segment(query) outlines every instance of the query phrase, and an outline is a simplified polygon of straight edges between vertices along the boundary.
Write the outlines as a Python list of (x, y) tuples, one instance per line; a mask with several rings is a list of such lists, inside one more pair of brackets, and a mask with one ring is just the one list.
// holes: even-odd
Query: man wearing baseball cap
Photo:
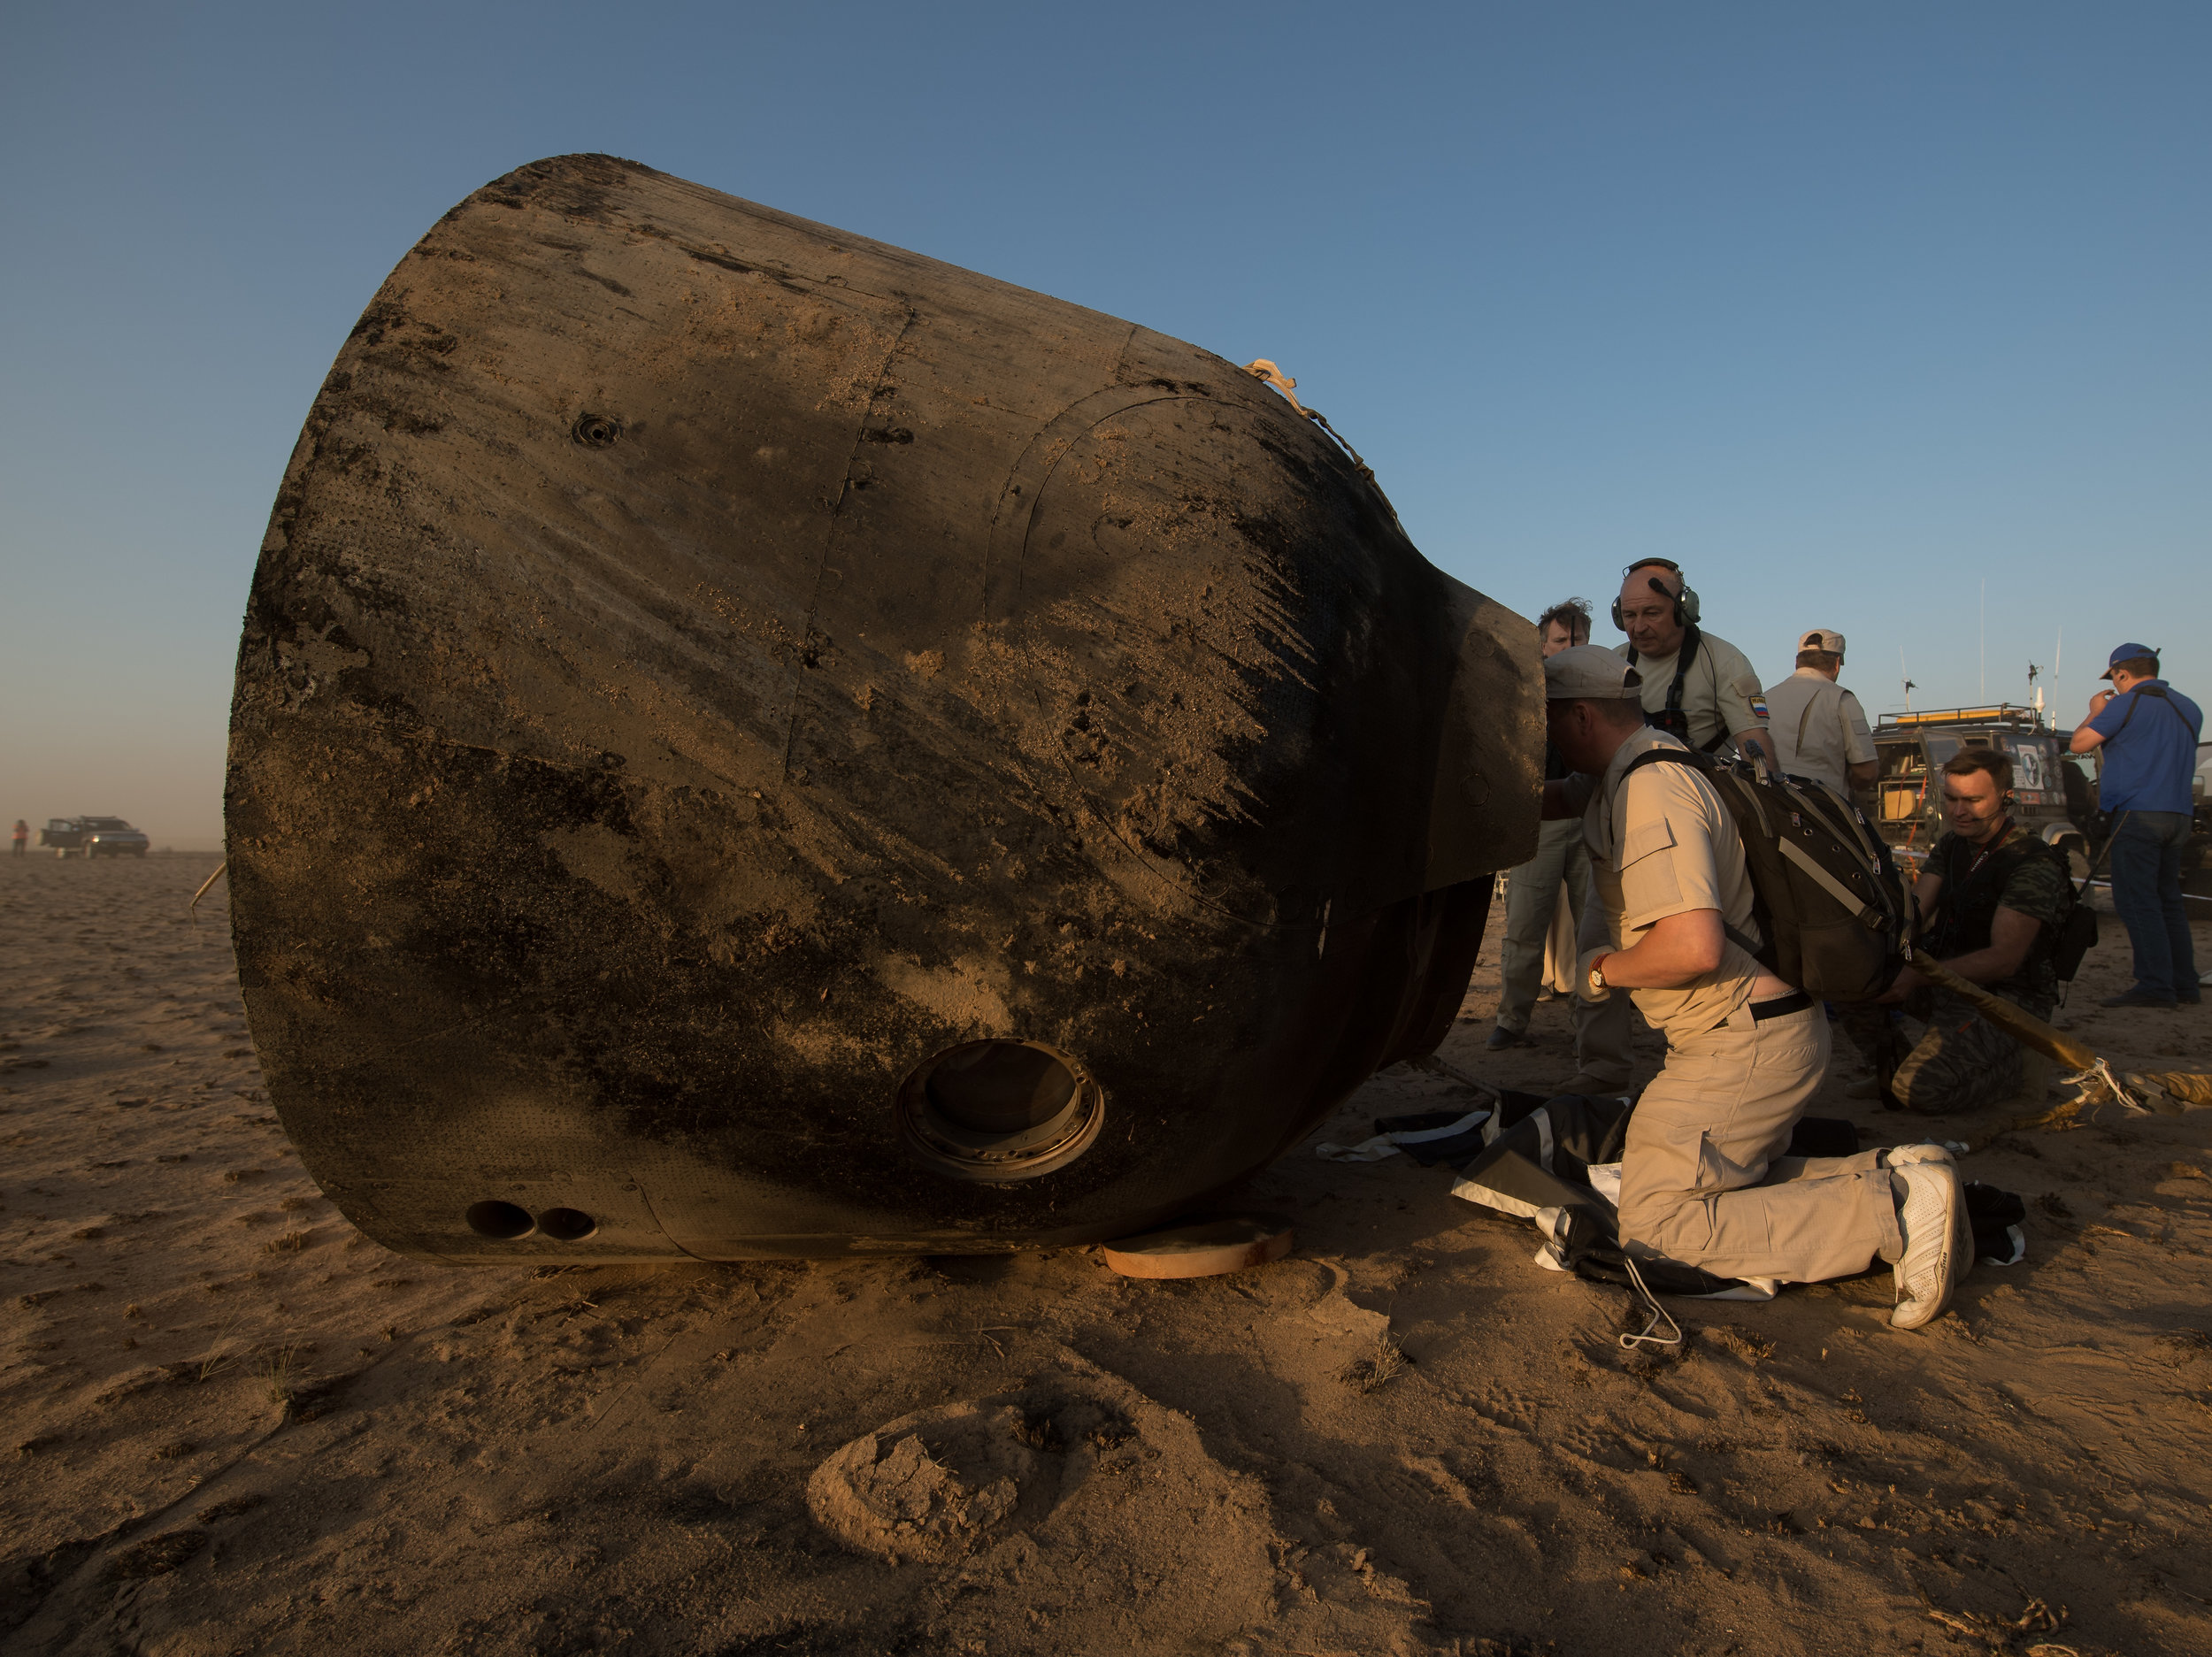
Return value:
[(1964, 1267), (1962, 1187), (1947, 1151), (1924, 1145), (1837, 1158), (1786, 1158), (1793, 1127), (1824, 1075), (1832, 1038), (1818, 1003), (1763, 967), (1741, 940), (1755, 944), (1755, 895), (1735, 821), (1712, 786), (1690, 763), (1635, 763), (1643, 755), (1685, 745), (1644, 722), (1642, 681), (1632, 666), (1610, 652), (1586, 645), (1560, 652), (1546, 661), (1548, 737), (1575, 775), (1544, 786), (1546, 817), (1580, 817), (1609, 943), (1586, 954), (1578, 993), (1600, 1001), (1624, 990), (1670, 1045), (1667, 1060), (1629, 1116), (1619, 1201), (1620, 1239), (1630, 1254), (1673, 1259), (1724, 1277), (1810, 1282), (1861, 1272), (1877, 1257), (1893, 1263), (1899, 1289), (1893, 1325), (1916, 1329), (1938, 1316)]
[(1845, 637), (1833, 630), (1815, 628), (1799, 637), (1794, 674), (1766, 690), (1770, 737), (1784, 773), (1819, 781), (1845, 799), (1872, 786), (1879, 770), (1870, 726), (1855, 695), (1837, 682), (1845, 656)]
[(2103, 1001), (2105, 1006), (2165, 1008), (2199, 1003), (2201, 998), (2180, 878), (2180, 860), (2192, 829), (2192, 780), (2203, 721), (2200, 707), (2161, 679), (2159, 652), (2150, 646), (2128, 641), (2112, 651), (2105, 675), (2114, 687), (2093, 696), (2088, 716), (2071, 735), (2070, 752), (2099, 755), (2098, 805), (2113, 821), (2109, 848), (2113, 904), (2130, 936), (2135, 981), (2128, 991)]

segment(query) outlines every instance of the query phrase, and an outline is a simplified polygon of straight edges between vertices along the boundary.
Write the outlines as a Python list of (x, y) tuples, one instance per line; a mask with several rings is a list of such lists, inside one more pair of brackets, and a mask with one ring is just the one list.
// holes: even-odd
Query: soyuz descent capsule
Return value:
[(227, 797), (235, 954), (269, 1092), (307, 1170), (352, 1223), (393, 1249), (457, 1262), (976, 1252), (1109, 1239), (1194, 1210), (1292, 1146), (1378, 1067), (1433, 1049), (1454, 1017), (1477, 953), (1495, 871), (1528, 855), (1537, 811), (1540, 683), (1528, 624), (1425, 563), (1368, 476), (1279, 392), (1212, 354), (1125, 322), (601, 156), (529, 165), (456, 206), (402, 261), (354, 328), (315, 403), (280, 489), (252, 587), (237, 671)]

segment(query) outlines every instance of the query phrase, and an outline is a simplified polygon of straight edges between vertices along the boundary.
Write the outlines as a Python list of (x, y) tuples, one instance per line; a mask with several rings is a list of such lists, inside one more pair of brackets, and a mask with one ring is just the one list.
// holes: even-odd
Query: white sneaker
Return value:
[[(1954, 1287), (1966, 1277), (1976, 1257), (1971, 1220), (1963, 1201), (1964, 1178), (1961, 1175), (1959, 1184), (1962, 1199), (1955, 1209), (1953, 1243), (1952, 1282)], [(1917, 1164), (1956, 1164), (1953, 1152), (1941, 1143), (1925, 1142), (1892, 1147), (1885, 1155), (1884, 1162), (1894, 1170)]]
[(1894, 1146), (1884, 1153), (1884, 1163), (1893, 1169), (1917, 1163), (1934, 1162), (1955, 1163), (1953, 1154), (1941, 1144), (1930, 1142)]
[(1947, 1161), (1916, 1161), (1896, 1169), (1892, 1178), (1903, 1180), (1906, 1193), (1899, 1212), (1904, 1248), (1894, 1268), (1898, 1300), (1890, 1321), (1893, 1328), (1913, 1330), (1931, 1323), (1945, 1310), (1957, 1272), (1957, 1236), (1963, 1219), (1962, 1193), (1956, 1170)]

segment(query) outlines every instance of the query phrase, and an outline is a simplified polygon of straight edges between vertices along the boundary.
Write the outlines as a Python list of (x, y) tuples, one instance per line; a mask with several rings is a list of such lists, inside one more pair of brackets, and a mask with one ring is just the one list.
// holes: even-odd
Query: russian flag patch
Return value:
[(1755, 694), (1748, 698), (1749, 705), (1754, 715), (1763, 720), (1768, 718), (1769, 713), (1767, 703), (1763, 694)]

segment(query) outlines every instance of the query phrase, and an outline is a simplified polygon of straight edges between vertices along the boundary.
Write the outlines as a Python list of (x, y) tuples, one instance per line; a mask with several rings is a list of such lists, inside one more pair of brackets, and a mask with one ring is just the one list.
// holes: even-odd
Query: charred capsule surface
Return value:
[(571, 156), (522, 167), (449, 212), (396, 269), (339, 354), (288, 470), (254, 581), (240, 655), (227, 800), (235, 938), (251, 1025), (280, 1115), (311, 1172), (357, 1225), (396, 1249), (444, 1258), (630, 1259), (995, 1249), (1107, 1239), (1179, 1213), (1278, 1155), (1379, 1065), (1434, 1047), (1464, 990), (1494, 871), (1525, 855), (1534, 830), (1539, 691), (1525, 623), (1423, 561), (1374, 487), (1278, 394), (1215, 356), (1138, 326), (611, 159)]

